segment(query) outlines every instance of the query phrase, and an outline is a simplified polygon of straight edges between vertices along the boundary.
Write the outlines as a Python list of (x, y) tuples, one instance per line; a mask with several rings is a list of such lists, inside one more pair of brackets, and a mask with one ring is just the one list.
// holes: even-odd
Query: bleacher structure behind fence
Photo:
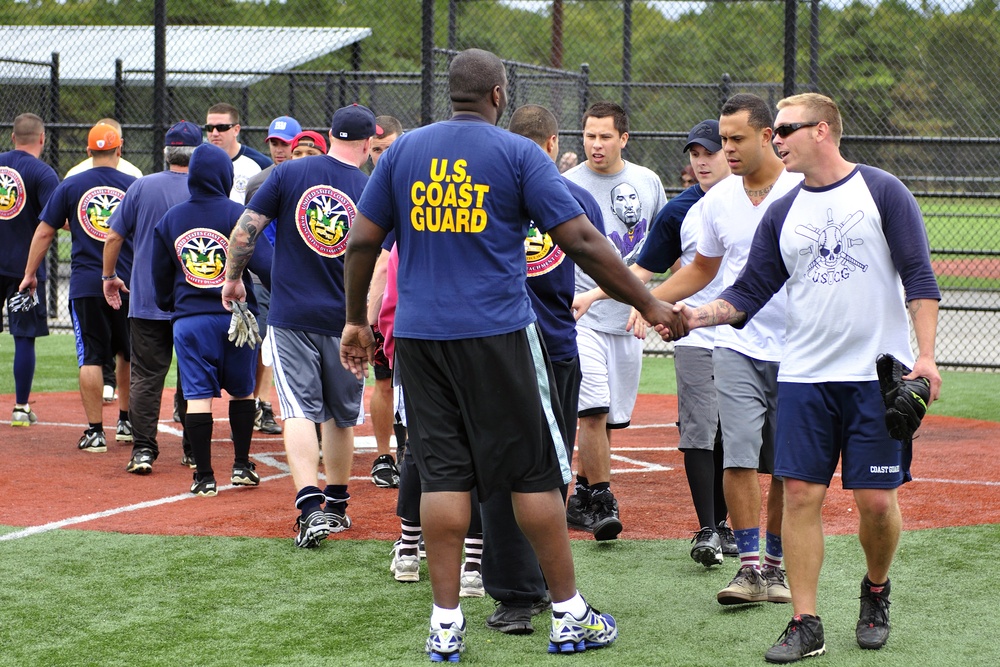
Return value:
[[(849, 159), (883, 168), (899, 176), (917, 197), (926, 220), (936, 274), (943, 292), (937, 354), (942, 367), (1000, 370), (1000, 114), (1000, 17), (996, 0), (810, 0), (684, 1), (662, 0), (388, 0), (378, 3), (349, 0), (220, 1), (192, 0), (176, 7), (169, 1), (106, 0), (94, 3), (4, 3), (0, 12), (0, 129), (9, 134), (14, 116), (31, 110), (46, 121), (47, 144), (43, 158), (62, 175), (85, 156), (86, 131), (100, 117), (114, 117), (123, 124), (124, 156), (148, 173), (162, 169), (161, 140), (167, 126), (183, 118), (202, 124), (207, 107), (225, 100), (241, 110), (241, 141), (262, 150), (269, 120), (289, 113), (306, 128), (326, 131), (333, 109), (356, 101), (399, 118), (408, 130), (449, 116), (446, 79), (447, 66), (454, 51), (475, 46), (493, 51), (506, 60), (509, 82), (509, 112), (526, 102), (546, 105), (560, 118), (562, 148), (583, 155), (579, 122), (586, 105), (605, 98), (621, 103), (629, 113), (632, 130), (625, 157), (658, 172), (670, 197), (678, 192), (686, 132), (701, 119), (717, 117), (723, 100), (737, 92), (753, 92), (773, 103), (790, 94), (816, 90), (836, 99), (845, 117), (843, 151)], [(53, 328), (70, 327), (65, 300), (69, 239), (62, 234), (50, 257), (50, 315)], [(650, 340), (647, 353), (669, 353), (670, 345)]]

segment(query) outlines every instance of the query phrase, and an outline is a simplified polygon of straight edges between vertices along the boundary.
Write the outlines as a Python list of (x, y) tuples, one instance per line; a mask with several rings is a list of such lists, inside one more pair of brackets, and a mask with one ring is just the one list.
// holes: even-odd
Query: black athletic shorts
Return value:
[(570, 466), (557, 418), (560, 407), (551, 368), (536, 326), (495, 337), (442, 341), (396, 338), (396, 370), (400, 375), (406, 409), (409, 442), (421, 479), (423, 492), (468, 491), (476, 486), (481, 502), (497, 491), (542, 492), (557, 488), (570, 481)]
[[(8, 309), (7, 316), (10, 334), (15, 337), (36, 338), (48, 335), (46, 281), (42, 280), (37, 282), (36, 293), (39, 303), (26, 312), (11, 313)], [(23, 278), (0, 275), (0, 297), (3, 303), (0, 307), (6, 309), (8, 299), (15, 294)], [(0, 318), (0, 332), (3, 332), (3, 318)]]
[(128, 317), (128, 296), (123, 294), (121, 308), (117, 310), (113, 309), (103, 297), (82, 297), (71, 300), (70, 307), (76, 341), (78, 365), (95, 365), (102, 366), (121, 352), (125, 361), (130, 361), (130, 345)]

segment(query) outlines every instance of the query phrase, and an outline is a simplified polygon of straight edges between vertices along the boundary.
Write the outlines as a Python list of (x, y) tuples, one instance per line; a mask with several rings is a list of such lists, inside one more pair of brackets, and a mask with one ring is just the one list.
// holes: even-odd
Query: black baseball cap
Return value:
[(687, 143), (684, 147), (682, 152), (688, 152), (694, 144), (698, 144), (712, 152), (718, 152), (722, 147), (718, 120), (708, 119), (699, 123), (692, 128), (688, 135)]

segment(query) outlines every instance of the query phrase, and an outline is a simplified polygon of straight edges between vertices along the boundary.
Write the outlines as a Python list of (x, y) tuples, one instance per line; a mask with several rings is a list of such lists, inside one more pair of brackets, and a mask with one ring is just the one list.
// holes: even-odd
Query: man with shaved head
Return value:
[(342, 338), (341, 361), (360, 378), (366, 371), (375, 342), (367, 321), (366, 298), (373, 267), (387, 232), (394, 230), (399, 248), (398, 303), (395, 320), (396, 364), (402, 384), (411, 447), (422, 483), (421, 515), (434, 601), (426, 650), (433, 661), (456, 660), (464, 647), (466, 622), (459, 604), (461, 550), (470, 519), (470, 493), (476, 487), (481, 501), (496, 493), (509, 494), (520, 526), (535, 551), (549, 587), (553, 609), (549, 651), (572, 652), (609, 645), (618, 636), (614, 619), (591, 608), (577, 590), (560, 486), (570, 481), (569, 459), (554, 416), (559, 409), (549, 357), (542, 344), (526, 289), (525, 241), (532, 221), (597, 281), (656, 321), (664, 335), (684, 334), (666, 304), (653, 299), (616, 256), (567, 189), (554, 164), (533, 142), (495, 127), (507, 107), (507, 79), (503, 63), (492, 53), (472, 48), (455, 56), (448, 73), (453, 117), (402, 135), (382, 158), (364, 191), (348, 244), (345, 266), (347, 321)]

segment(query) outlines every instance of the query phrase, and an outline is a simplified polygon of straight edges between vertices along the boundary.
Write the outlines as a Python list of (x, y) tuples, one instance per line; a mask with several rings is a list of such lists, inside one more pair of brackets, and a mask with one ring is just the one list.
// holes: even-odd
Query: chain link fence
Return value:
[[(917, 196), (925, 215), (936, 269), (944, 294), (937, 352), (941, 365), (977, 369), (1000, 369), (1000, 223), (1000, 114), (1000, 16), (994, 0), (776, 0), (699, 2), (662, 0), (388, 0), (378, 3), (343, 0), (262, 2), (226, 0), (109, 0), (93, 3), (8, 2), (0, 6), (0, 131), (8, 135), (14, 116), (30, 110), (46, 119), (48, 140), (44, 157), (61, 174), (85, 157), (86, 130), (100, 117), (115, 117), (124, 124), (124, 155), (146, 173), (161, 169), (160, 140), (166, 127), (183, 118), (202, 124), (207, 108), (218, 101), (233, 104), (241, 111), (241, 141), (266, 153), (265, 138), (269, 120), (288, 113), (308, 129), (325, 129), (334, 109), (356, 100), (413, 128), (449, 116), (446, 72), (451, 53), (471, 46), (492, 50), (508, 63), (510, 110), (528, 102), (551, 107), (560, 120), (562, 147), (583, 157), (579, 121), (588, 103), (603, 99), (618, 101), (628, 110), (633, 130), (625, 157), (659, 172), (669, 197), (679, 192), (687, 130), (704, 118), (716, 117), (723, 100), (738, 92), (753, 92), (774, 103), (788, 94), (816, 90), (837, 99), (845, 118), (844, 152), (849, 159), (875, 165), (898, 175)], [(54, 327), (68, 327), (64, 300), (50, 309)], [(68, 239), (61, 239), (53, 261), (68, 263)], [(669, 353), (670, 346), (651, 341), (649, 353)], [(65, 270), (52, 272), (56, 295)]]

